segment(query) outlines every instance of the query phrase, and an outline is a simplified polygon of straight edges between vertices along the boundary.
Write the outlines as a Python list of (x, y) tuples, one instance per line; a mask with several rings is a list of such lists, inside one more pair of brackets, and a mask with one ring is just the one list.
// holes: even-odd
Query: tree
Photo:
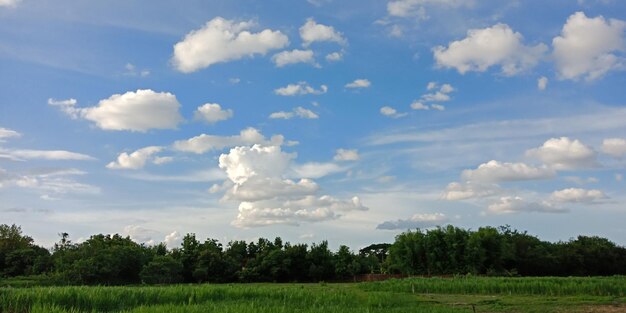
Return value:
[(181, 262), (168, 255), (156, 255), (149, 263), (145, 265), (140, 273), (140, 276), (143, 283), (148, 284), (168, 284), (179, 283), (183, 281), (182, 273), (183, 269), (183, 266)]
[(10, 226), (3, 223), (0, 227), (0, 276), (14, 276), (39, 274), (48, 271), (51, 267), (50, 255), (49, 251), (41, 247), (34, 245), (31, 237), (23, 235), (20, 227), (14, 224)]

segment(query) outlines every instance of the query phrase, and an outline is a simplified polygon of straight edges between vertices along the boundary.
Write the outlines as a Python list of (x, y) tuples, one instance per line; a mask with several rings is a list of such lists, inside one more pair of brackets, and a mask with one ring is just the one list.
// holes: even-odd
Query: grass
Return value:
[(0, 313), (47, 312), (51, 313), (108, 312), (138, 313), (179, 312), (303, 312), (353, 313), (360, 312), (421, 312), (442, 313), (475, 312), (529, 312), (626, 312), (626, 277), (590, 278), (497, 278), (463, 277), (450, 279), (436, 278), (417, 278), (371, 283), (349, 284), (257, 284), (145, 286), (109, 287), (32, 287), (22, 288), (8, 287), (0, 288)]

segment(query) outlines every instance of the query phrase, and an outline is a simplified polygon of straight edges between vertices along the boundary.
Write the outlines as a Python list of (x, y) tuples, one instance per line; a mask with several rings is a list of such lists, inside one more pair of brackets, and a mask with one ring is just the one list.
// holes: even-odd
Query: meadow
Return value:
[(554, 278), (496, 278), (462, 276), (451, 278), (415, 278), (363, 283), (265, 284), (217, 284), (150, 286), (116, 286), (21, 287), (0, 287), (0, 313), (50, 312), (240, 312), (429, 312), (436, 313), (459, 312), (626, 312), (626, 277)]

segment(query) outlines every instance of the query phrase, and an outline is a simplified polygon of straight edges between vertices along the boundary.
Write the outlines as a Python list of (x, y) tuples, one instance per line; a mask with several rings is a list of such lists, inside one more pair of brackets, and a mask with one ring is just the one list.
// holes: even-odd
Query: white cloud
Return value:
[(537, 81), (537, 88), (542, 91), (546, 89), (548, 85), (548, 78), (544, 76), (541, 76)]
[(601, 77), (611, 70), (622, 70), (626, 68), (624, 57), (615, 53), (624, 52), (625, 44), (624, 30), (626, 29), (626, 22), (615, 19), (606, 20), (603, 16), (589, 18), (582, 12), (577, 12), (569, 17), (562, 30), (561, 35), (554, 38), (553, 43), (554, 50), (553, 54), (556, 64), (559, 78), (576, 80), (583, 77), (587, 80), (593, 80)]
[(50, 98), (48, 100), (48, 105), (55, 106), (59, 107), (60, 110), (69, 116), (73, 119), (78, 119), (81, 115), (81, 110), (80, 108), (76, 108), (77, 100), (72, 98), (71, 99), (61, 100), (57, 100)]
[(354, 149), (337, 149), (334, 158), (334, 160), (339, 161), (356, 161), (360, 159), (359, 155), (358, 150)]
[(299, 165), (294, 165), (292, 169), (298, 177), (314, 178), (318, 178), (326, 176), (337, 173), (346, 171), (346, 168), (334, 163), (328, 162), (326, 163), (311, 162)]
[(461, 40), (450, 42), (448, 47), (438, 46), (433, 49), (435, 59), (438, 67), (454, 68), (461, 74), (471, 71), (483, 72), (494, 66), (500, 66), (502, 74), (509, 76), (517, 74), (533, 67), (537, 64), (547, 50), (547, 45), (539, 44), (535, 46), (527, 46), (522, 43), (523, 37), (520, 33), (513, 31), (507, 24), (498, 24), (484, 29), (472, 29), (467, 32), (467, 37)]
[(411, 218), (407, 219), (399, 219), (395, 221), (386, 221), (376, 226), (377, 229), (386, 230), (403, 230), (421, 228), (428, 228), (441, 225), (446, 223), (450, 220), (447, 216), (441, 213), (435, 213), (431, 214), (414, 214)]
[(604, 139), (602, 145), (602, 151), (607, 154), (615, 158), (623, 158), (626, 154), (626, 139), (620, 138), (611, 138), (607, 139)]
[(515, 196), (517, 197), (501, 197), (500, 200), (489, 205), (486, 213), (497, 214), (505, 214), (525, 212), (555, 213), (561, 213), (566, 212), (566, 210), (555, 206), (545, 201), (539, 202), (528, 201), (523, 198)]
[[(254, 227), (278, 224), (297, 225), (303, 222), (319, 222), (339, 218), (341, 213), (356, 210), (367, 210), (356, 196), (351, 201), (346, 201), (327, 196), (316, 197), (314, 194), (318, 191), (319, 187), (313, 180), (305, 178), (295, 181), (285, 178), (290, 171), (302, 177), (318, 177), (336, 169), (324, 166), (331, 163), (308, 163), (301, 167), (290, 165), (296, 154), (283, 152), (279, 146), (269, 146), (255, 145), (251, 147), (238, 147), (231, 149), (228, 154), (222, 154), (219, 159), (220, 168), (225, 171), (232, 185), (223, 187), (219, 186), (211, 189), (217, 191), (228, 187), (224, 199), (242, 201), (239, 205), (239, 214), (232, 224), (237, 227)], [(314, 175), (305, 175), (310, 171)]]
[(254, 26), (254, 22), (237, 22), (218, 17), (208, 21), (202, 28), (189, 32), (183, 40), (174, 45), (174, 54), (172, 61), (177, 70), (186, 73), (190, 73), (217, 63), (237, 60), (246, 57), (251, 57), (258, 54), (264, 55), (271, 50), (279, 49), (288, 45), (289, 41), (287, 36), (278, 31), (267, 29), (257, 33), (252, 33), (248, 30)]
[(352, 82), (345, 85), (346, 88), (367, 88), (371, 86), (371, 82), (369, 80), (365, 79), (356, 79), (356, 80)]
[(622, 182), (623, 180), (623, 174), (619, 173), (617, 173), (614, 175), (615, 181), (619, 182)]
[(317, 65), (315, 61), (314, 54), (312, 50), (303, 50), (295, 49), (291, 51), (283, 51), (274, 55), (271, 60), (276, 64), (277, 67), (283, 67), (287, 65), (301, 63), (307, 63)]
[(306, 22), (299, 30), (300, 35), (303, 42), (303, 46), (306, 47), (315, 42), (335, 42), (341, 44), (346, 44), (347, 42), (341, 33), (336, 31), (333, 27), (317, 23), (313, 18), (308, 18)]
[(126, 225), (123, 230), (123, 235), (128, 236), (134, 241), (141, 244), (152, 245), (158, 244), (153, 238), (159, 234), (157, 231), (140, 226), (136, 225)]
[(183, 119), (179, 112), (180, 104), (173, 94), (164, 92), (155, 92), (149, 89), (145, 90), (140, 89), (135, 92), (128, 92), (124, 94), (116, 94), (106, 99), (100, 101), (97, 106), (86, 108), (76, 108), (77, 101), (73, 99), (59, 101), (51, 99), (47, 100), (50, 105), (57, 106), (65, 113), (74, 119), (79, 118), (83, 118), (95, 122), (98, 127), (105, 130), (126, 130), (144, 132), (150, 129), (174, 129)]
[(328, 62), (336, 62), (342, 60), (343, 56), (343, 53), (339, 52), (333, 52), (328, 54), (327, 54), (325, 58)]
[(0, 142), (4, 142), (6, 138), (7, 139), (12, 138), (16, 138), (21, 136), (21, 134), (13, 130), (8, 129), (0, 127)]
[(78, 182), (72, 177), (86, 174), (84, 172), (73, 168), (65, 169), (49, 169), (32, 171), (25, 173), (12, 173), (0, 168), (0, 188), (13, 187), (23, 188), (35, 190), (41, 194), (41, 198), (45, 200), (56, 200), (58, 196), (66, 194), (96, 194), (100, 192), (99, 188), (94, 186)]
[(124, 75), (129, 76), (135, 76), (146, 77), (150, 75), (150, 71), (146, 69), (140, 70), (137, 69), (136, 66), (130, 63), (127, 63), (125, 66), (126, 72), (124, 72)]
[(217, 122), (226, 120), (234, 116), (233, 110), (229, 109), (223, 110), (220, 104), (214, 103), (207, 103), (197, 108), (197, 109), (194, 113), (194, 118), (198, 120), (202, 120), (212, 124)]
[(454, 8), (464, 6), (472, 6), (475, 1), (473, 0), (396, 0), (387, 2), (387, 11), (390, 16), (403, 17), (410, 17), (415, 16), (421, 19), (427, 19), (427, 17), (425, 6), (430, 5), (437, 5), (446, 6)]
[(435, 110), (442, 111), (444, 111), (445, 110), (445, 106), (438, 104), (431, 104), (431, 108)]
[(419, 101), (415, 101), (409, 106), (414, 110), (429, 110), (430, 108), (429, 106)]
[[(421, 100), (425, 102), (433, 102), (431, 101), (444, 102), (449, 101), (451, 98), (449, 94), (454, 91), (455, 91), (454, 87), (449, 84), (443, 84), (437, 92), (431, 93), (426, 94), (422, 95)], [(437, 87), (432, 85), (433, 83), (432, 82), (428, 84), (427, 88), (428, 90), (432, 90)]]
[(168, 248), (170, 249), (178, 247), (181, 245), (183, 236), (177, 231), (175, 231), (165, 236), (164, 241)]
[(398, 118), (403, 117), (407, 115), (407, 113), (401, 113), (397, 112), (397, 110), (393, 108), (388, 106), (383, 106), (385, 107), (381, 107), (380, 112), (383, 115), (392, 118)]
[(282, 111), (271, 113), (269, 117), (271, 119), (290, 119), (296, 117), (298, 117), (304, 119), (318, 119), (319, 115), (308, 109), (306, 109), (302, 107), (296, 107), (292, 112), (288, 112)]
[(597, 166), (596, 159), (596, 153), (595, 151), (578, 140), (572, 140), (567, 137), (563, 137), (559, 138), (553, 138), (548, 140), (540, 147), (526, 151), (526, 155), (537, 158), (546, 164), (558, 170), (564, 170), (582, 168), (588, 168)]
[(460, 183), (456, 182), (452, 182), (447, 186), (442, 198), (446, 200), (453, 201), (469, 199), (478, 198), (482, 198), (491, 196), (499, 192), (499, 188), (494, 185), (483, 184), (470, 182)]
[(172, 157), (158, 157), (158, 156), (154, 158), (153, 161), (154, 164), (159, 165), (166, 164), (171, 162), (175, 159)]
[(28, 159), (58, 160), (94, 160), (96, 159), (88, 155), (62, 150), (11, 150), (0, 148), (0, 157), (4, 157), (15, 160)]
[(267, 226), (280, 224), (287, 225), (297, 226), (302, 222), (318, 222), (332, 220), (338, 218), (336, 214), (330, 210), (318, 209), (305, 210), (307, 209), (294, 210), (289, 208), (276, 208), (258, 207), (256, 203), (246, 202), (242, 202), (239, 206), (239, 212), (237, 217), (232, 223), (233, 226), (243, 228)]
[(19, 3), (23, 0), (0, 0), (0, 7), (16, 7), (18, 3)]
[(555, 173), (553, 169), (546, 167), (535, 167), (522, 163), (503, 163), (493, 160), (478, 166), (478, 168), (471, 170), (463, 170), (461, 177), (468, 181), (491, 182), (500, 182), (513, 181), (534, 180), (547, 179), (555, 176)]
[[(152, 158), (153, 154), (157, 153), (163, 150), (163, 147), (157, 146), (150, 146), (135, 151), (130, 154), (124, 152), (124, 153), (119, 154), (116, 161), (110, 162), (106, 167), (110, 169), (139, 169), (143, 168), (148, 160)], [(162, 162), (158, 163), (162, 165)], [(156, 163), (156, 159), (154, 162)]]
[(274, 90), (274, 93), (278, 95), (285, 96), (305, 95), (308, 94), (318, 95), (326, 93), (328, 91), (328, 87), (325, 85), (321, 85), (319, 90), (317, 90), (312, 87), (306, 82), (300, 82), (296, 84), (288, 84), (286, 87), (282, 87)]
[(279, 178), (286, 172), (291, 162), (296, 156), (296, 154), (283, 152), (279, 146), (269, 146), (255, 145), (251, 147), (243, 146), (232, 148), (228, 154), (222, 154), (219, 159), (219, 167), (227, 173), (229, 179), (236, 184), (242, 184), (252, 177), (271, 178)]
[(200, 154), (213, 150), (219, 150), (230, 147), (242, 145), (265, 144), (274, 144), (279, 145), (283, 143), (284, 139), (281, 135), (275, 135), (268, 141), (257, 129), (249, 127), (241, 131), (239, 135), (229, 136), (222, 136), (202, 134), (187, 140), (181, 140), (177, 141), (173, 144), (173, 148), (178, 151), (189, 152)]
[(595, 202), (598, 200), (606, 199), (608, 197), (601, 191), (596, 189), (590, 190), (578, 188), (569, 188), (553, 192), (551, 196), (551, 200), (562, 203), (566, 202), (573, 203), (590, 203)]
[(235, 200), (247, 202), (253, 202), (271, 199), (278, 197), (300, 197), (309, 195), (317, 191), (320, 187), (315, 182), (309, 179), (302, 179), (297, 182), (292, 180), (273, 177), (263, 177), (255, 176), (246, 180), (245, 183), (235, 185), (227, 191), (224, 197), (227, 200)]

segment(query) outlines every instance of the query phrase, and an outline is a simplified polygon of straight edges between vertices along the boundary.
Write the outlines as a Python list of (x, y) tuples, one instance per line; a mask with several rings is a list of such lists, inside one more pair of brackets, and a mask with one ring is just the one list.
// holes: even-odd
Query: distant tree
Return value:
[(335, 276), (337, 279), (344, 280), (350, 279), (361, 271), (361, 265), (358, 260), (356, 255), (353, 254), (347, 246), (341, 245), (337, 252), (334, 256), (334, 260)]
[(32, 238), (23, 234), (20, 226), (2, 224), (0, 227), (0, 276), (15, 276), (39, 274), (50, 270), (52, 264), (49, 251), (41, 247), (35, 245)]
[(323, 241), (319, 244), (312, 244), (311, 248), (308, 255), (308, 259), (310, 263), (309, 272), (310, 278), (314, 281), (326, 281), (333, 278), (335, 272), (332, 254), (328, 247), (328, 241)]
[(182, 273), (183, 269), (183, 266), (181, 262), (168, 255), (158, 255), (144, 266), (140, 273), (140, 276), (143, 283), (148, 284), (168, 284), (179, 283), (183, 281)]

